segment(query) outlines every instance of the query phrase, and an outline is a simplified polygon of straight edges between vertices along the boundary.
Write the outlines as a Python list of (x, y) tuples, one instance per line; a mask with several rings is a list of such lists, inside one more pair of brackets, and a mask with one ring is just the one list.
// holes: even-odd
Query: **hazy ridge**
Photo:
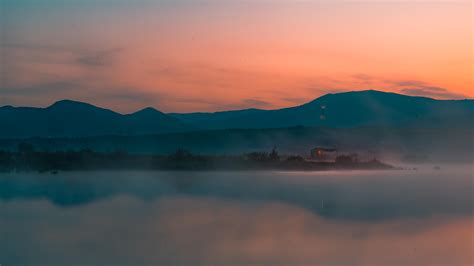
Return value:
[(349, 128), (365, 126), (402, 127), (466, 127), (471, 128), (474, 124), (474, 100), (437, 100), (421, 97), (414, 97), (371, 90), (365, 91), (328, 94), (302, 105), (284, 109), (268, 110), (250, 109), (211, 113), (166, 114), (150, 107), (144, 109), (131, 114), (122, 114), (85, 103), (68, 100), (59, 101), (46, 108), (19, 107), (5, 106), (0, 108), (0, 138), (59, 137), (86, 137), (108, 135), (132, 136), (219, 129), (276, 128), (300, 126), (317, 126), (339, 128)]

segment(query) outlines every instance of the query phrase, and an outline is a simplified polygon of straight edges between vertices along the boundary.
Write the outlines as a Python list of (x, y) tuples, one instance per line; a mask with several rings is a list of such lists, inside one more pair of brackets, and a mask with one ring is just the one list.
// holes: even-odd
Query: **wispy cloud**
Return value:
[(301, 104), (307, 101), (308, 101), (308, 99), (301, 97), (287, 97), (280, 99), (283, 100), (283, 101), (295, 104)]
[(352, 75), (352, 78), (356, 80), (357, 80), (358, 83), (367, 84), (371, 84), (372, 82), (375, 78), (367, 74), (354, 74), (356, 75)]
[(257, 107), (267, 107), (272, 106), (272, 104), (268, 102), (262, 100), (254, 99), (243, 99), (242, 101), (245, 105), (249, 105), (250, 108), (252, 106)]
[(94, 52), (85, 54), (78, 57), (76, 61), (77, 64), (87, 67), (100, 67), (107, 66), (113, 63), (114, 60), (116, 56), (121, 50), (121, 49), (116, 48), (118, 49), (112, 49)]
[(392, 84), (396, 86), (412, 86), (421, 87), (426, 86), (426, 83), (421, 81), (413, 80), (402, 80), (400, 81), (387, 81), (387, 82)]
[(451, 92), (446, 89), (438, 87), (420, 86), (421, 87), (409, 88), (401, 89), (400, 93), (401, 92), (408, 95), (417, 96), (423, 96), (436, 98), (451, 99), (463, 99), (468, 98), (468, 97), (464, 95)]
[(463, 99), (468, 98), (467, 96), (462, 94), (453, 92), (446, 88), (443, 88), (438, 86), (434, 86), (426, 82), (418, 80), (385, 80), (385, 84), (386, 83), (399, 90), (399, 92), (405, 94), (413, 96), (421, 96), (433, 98), (446, 99)]

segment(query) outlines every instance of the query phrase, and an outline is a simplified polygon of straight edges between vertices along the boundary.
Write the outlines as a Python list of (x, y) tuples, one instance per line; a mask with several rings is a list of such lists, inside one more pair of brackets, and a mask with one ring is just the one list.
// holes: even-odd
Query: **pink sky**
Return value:
[(123, 112), (131, 112), (146, 106), (152, 106), (167, 112), (210, 111), (253, 107), (268, 109), (297, 105), (331, 92), (368, 89), (374, 89), (446, 99), (474, 98), (473, 81), (473, 10), (471, 1), (300, 1), (180, 1), (138, 1), (132, 4), (126, 2), (108, 0), (76, 2), (68, 0), (59, 4), (55, 1), (6, 0), (5, 15), (0, 18), (3, 32), (0, 49), (0, 104), (46, 106), (57, 100), (66, 98), (85, 101)]

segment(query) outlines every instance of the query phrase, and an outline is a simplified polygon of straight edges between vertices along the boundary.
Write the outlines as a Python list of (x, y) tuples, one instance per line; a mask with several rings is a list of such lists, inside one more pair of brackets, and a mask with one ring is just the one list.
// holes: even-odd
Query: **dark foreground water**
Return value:
[(442, 167), (439, 171), (424, 165), (416, 171), (280, 172), (148, 172), (144, 171), (116, 172), (73, 172), (56, 174), (0, 174), (0, 262), (2, 266), (21, 265), (297, 265), (474, 265), (473, 166)]

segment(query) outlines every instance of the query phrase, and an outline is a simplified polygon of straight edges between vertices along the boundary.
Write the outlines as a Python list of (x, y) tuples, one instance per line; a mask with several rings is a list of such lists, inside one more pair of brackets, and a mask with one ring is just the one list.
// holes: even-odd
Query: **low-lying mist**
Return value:
[(473, 189), (472, 174), (472, 166), (464, 165), (443, 166), (438, 169), (428, 165), (421, 165), (415, 170), (365, 171), (280, 172), (270, 171), (228, 172), (212, 171), (208, 172), (178, 171), (125, 171), (62, 172), (58, 175), (30, 173), (0, 175), (0, 199), (6, 200), (29, 199), (46, 199), (59, 206), (68, 207), (76, 206), (123, 195), (128, 195), (145, 200), (149, 200), (171, 196), (218, 197), (228, 200), (264, 202), (269, 201), (282, 202), (304, 208), (323, 216), (336, 219), (371, 220), (438, 215), (470, 216), (473, 212), (472, 193)]
[(69, 138), (0, 139), (0, 150), (15, 151), (22, 142), (32, 144), (37, 151), (63, 151), (88, 149), (99, 152), (110, 152), (119, 151), (134, 154), (158, 154), (162, 155), (171, 154), (180, 148), (196, 154), (221, 155), (234, 155), (256, 151), (271, 151), (275, 146), (281, 154), (308, 156), (311, 149), (318, 146), (337, 148), (340, 153), (358, 152), (362, 157), (418, 163), (423, 162), (458, 162), (471, 163), (474, 155), (473, 128), (468, 125), (464, 127), (406, 127), (402, 128), (390, 127), (365, 127), (349, 128), (301, 127), (258, 129), (236, 129), (201, 131), (155, 135), (131, 136), (106, 136)]

